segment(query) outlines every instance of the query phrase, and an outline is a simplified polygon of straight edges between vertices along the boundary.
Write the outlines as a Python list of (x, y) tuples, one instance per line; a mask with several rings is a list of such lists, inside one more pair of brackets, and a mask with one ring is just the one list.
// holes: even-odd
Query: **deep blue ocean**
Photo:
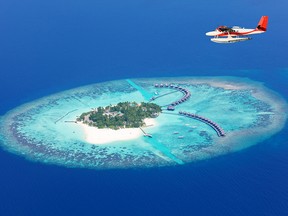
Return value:
[[(263, 0), (259, 1), (251, 0), (234, 1), (222, 0), (215, 1), (167, 0), (71, 0), (52, 0), (48, 1), (30, 0), (1, 0), (0, 5), (0, 115), (26, 102), (67, 89), (93, 83), (111, 80), (141, 77), (184, 76), (233, 76), (246, 77), (262, 82), (288, 100), (288, 71), (287, 52), (288, 48), (287, 9), (288, 4), (286, 0)], [(86, 169), (71, 169), (27, 161), (23, 158), (0, 149), (0, 216), (101, 215), (189, 215), (284, 216), (288, 214), (288, 124), (282, 131), (264, 142), (240, 152), (182, 166), (162, 168), (95, 171)], [(254, 29), (262, 15), (269, 15), (268, 31), (264, 34), (253, 36), (253, 40), (234, 44), (214, 44), (204, 34), (220, 25), (238, 25)]]

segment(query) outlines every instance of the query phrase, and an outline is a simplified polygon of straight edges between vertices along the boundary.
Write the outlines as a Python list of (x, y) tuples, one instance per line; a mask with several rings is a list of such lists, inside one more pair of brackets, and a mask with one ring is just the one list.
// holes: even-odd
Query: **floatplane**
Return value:
[(232, 43), (250, 40), (253, 38), (249, 37), (246, 37), (247, 35), (258, 34), (266, 32), (268, 24), (268, 16), (262, 16), (256, 28), (254, 29), (248, 29), (237, 26), (230, 27), (224, 26), (220, 26), (213, 31), (207, 32), (206, 35), (209, 36), (213, 36), (213, 38), (211, 38), (211, 41), (217, 43)]

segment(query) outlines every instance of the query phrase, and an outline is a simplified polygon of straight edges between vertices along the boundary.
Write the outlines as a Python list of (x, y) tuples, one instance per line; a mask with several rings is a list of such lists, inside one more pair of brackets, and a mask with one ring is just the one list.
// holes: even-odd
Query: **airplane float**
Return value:
[(268, 21), (268, 16), (262, 16), (256, 28), (254, 29), (250, 29), (242, 28), (238, 26), (231, 27), (223, 26), (219, 26), (215, 31), (211, 31), (206, 33), (207, 36), (213, 36), (213, 38), (211, 38), (211, 41), (217, 43), (232, 43), (250, 40), (253, 38), (247, 37), (246, 38), (247, 35), (264, 33), (267, 29)]

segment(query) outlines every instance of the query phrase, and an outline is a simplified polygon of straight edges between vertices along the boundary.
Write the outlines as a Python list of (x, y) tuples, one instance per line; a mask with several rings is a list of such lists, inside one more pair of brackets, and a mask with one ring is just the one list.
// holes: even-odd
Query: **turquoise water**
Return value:
[(140, 86), (133, 82), (132, 80), (128, 79), (126, 81), (139, 92), (140, 92), (145, 100), (145, 101), (149, 101), (153, 96), (153, 93), (148, 92)]
[[(145, 167), (179, 165), (209, 158), (243, 149), (256, 144), (281, 130), (286, 120), (287, 105), (281, 98), (261, 84), (250, 80), (232, 77), (211, 77), (205, 78), (183, 77), (173, 77), (171, 78), (132, 79), (113, 81), (86, 86), (58, 93), (23, 105), (9, 112), (2, 117), (0, 133), (3, 145), (8, 151), (21, 155), (30, 160), (61, 165), (69, 167), (80, 167), (102, 169), (113, 168)], [(152, 101), (162, 106), (163, 112), (156, 119), (156, 125), (144, 128), (145, 132), (152, 134), (152, 138), (142, 136), (134, 140), (120, 141), (99, 145), (86, 143), (84, 130), (80, 125), (75, 123), (76, 117), (96, 107), (105, 106), (123, 101), (148, 101), (153, 97), (162, 96)], [(185, 96), (182, 92), (167, 88), (155, 88), (154, 83), (170, 83), (181, 86), (191, 92), (191, 97), (186, 101), (176, 106), (174, 111), (167, 111), (165, 106)], [(213, 128), (203, 122), (178, 115), (178, 111), (185, 111), (206, 117), (221, 126), (226, 133), (226, 137), (219, 137)]]

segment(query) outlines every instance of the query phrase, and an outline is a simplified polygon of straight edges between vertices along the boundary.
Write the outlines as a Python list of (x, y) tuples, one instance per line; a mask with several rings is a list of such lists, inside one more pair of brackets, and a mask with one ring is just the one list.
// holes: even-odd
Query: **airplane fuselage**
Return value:
[(205, 34), (208, 36), (213, 36), (224, 37), (229, 35), (232, 36), (243, 36), (247, 35), (256, 34), (264, 33), (265, 31), (260, 30), (256, 29), (249, 29), (237, 27), (233, 27), (232, 26), (231, 31), (226, 31), (222, 32), (217, 30), (208, 32)]
[(246, 36), (254, 34), (260, 34), (266, 32), (268, 23), (268, 16), (262, 16), (256, 28), (254, 29), (250, 29), (242, 28), (238, 26), (229, 27), (225, 26), (220, 26), (213, 31), (207, 32), (205, 35), (215, 37), (211, 39), (212, 42), (221, 43), (232, 43), (250, 40), (251, 38)]

